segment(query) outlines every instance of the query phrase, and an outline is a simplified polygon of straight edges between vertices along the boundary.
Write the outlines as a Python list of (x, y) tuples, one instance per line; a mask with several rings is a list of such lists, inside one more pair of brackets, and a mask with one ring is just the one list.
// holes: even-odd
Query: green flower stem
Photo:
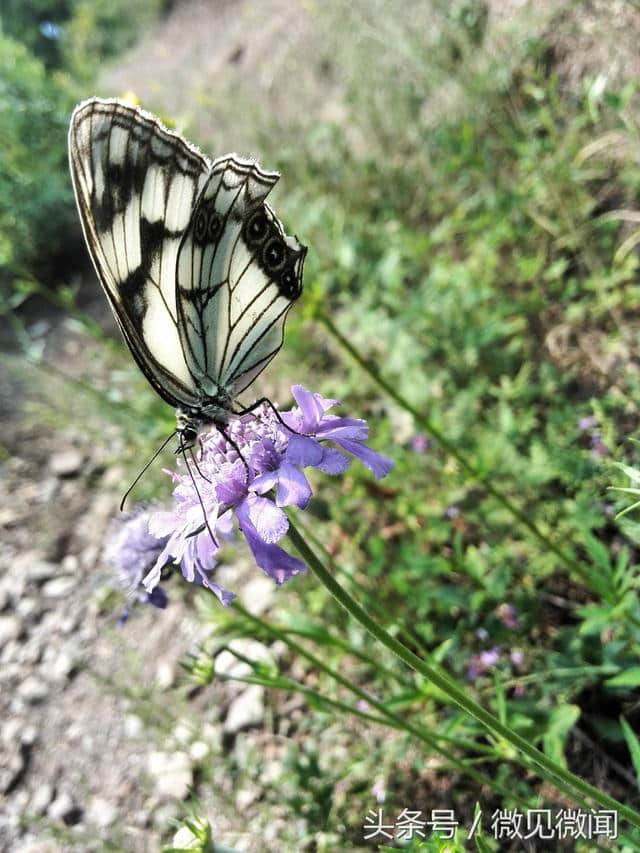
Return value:
[[(434, 752), (444, 757), (449, 765), (473, 779), (479, 784), (490, 788), (507, 796), (510, 792), (506, 788), (480, 773), (463, 761), (455, 758), (437, 743), (438, 736), (415, 726), (391, 710), (338, 672), (332, 669), (321, 660), (291, 639), (282, 629), (269, 625), (253, 615), (238, 603), (232, 604), (245, 618), (266, 629), (274, 637), (283, 641), (298, 655), (306, 659), (319, 671), (323, 672), (375, 709), (384, 716), (382, 720), (359, 710), (351, 708), (336, 700), (327, 698), (307, 687), (282, 676), (278, 680), (287, 681), (290, 689), (295, 689), (300, 692), (314, 695), (322, 701), (334, 705), (340, 710), (348, 709), (351, 713), (382, 725), (389, 725), (399, 730), (406, 731), (424, 743)], [(466, 744), (474, 749), (478, 748), (474, 744)], [(237, 654), (231, 649), (232, 654)]]
[(344, 608), (379, 641), (412, 669), (422, 675), (447, 696), (453, 704), (475, 719), (492, 734), (506, 740), (537, 766), (541, 777), (565, 790), (569, 787), (575, 799), (575, 792), (606, 809), (612, 809), (634, 826), (640, 827), (640, 814), (561, 767), (493, 715), (467, 696), (457, 683), (441, 671), (432, 668), (375, 622), (322, 565), (304, 539), (291, 523), (288, 535), (304, 560), (321, 582)]
[(591, 580), (589, 572), (556, 544), (538, 528), (536, 524), (499, 489), (494, 486), (489, 477), (473, 465), (460, 451), (434, 424), (399, 393), (394, 386), (377, 373), (348, 340), (341, 333), (330, 318), (321, 311), (317, 311), (315, 315), (326, 327), (332, 335), (381, 389), (402, 408), (413, 416), (415, 420), (424, 430), (432, 435), (436, 440), (461, 466), (474, 479), (482, 483), (483, 487), (566, 566), (577, 574), (588, 584)]
[[(342, 566), (338, 564), (327, 551), (323, 544), (301, 517), (301, 514), (291, 509), (294, 515), (296, 525), (321, 555), (321, 557), (331, 569), (340, 574), (347, 579), (351, 588), (359, 591), (365, 596), (368, 592), (364, 584), (359, 581)], [(412, 633), (402, 622), (398, 622), (393, 624), (398, 636), (404, 638), (405, 642), (413, 647), (425, 658), (432, 658), (416, 630)], [(388, 614), (384, 610), (384, 604), (376, 599), (370, 604), (377, 614), (380, 620), (384, 620)]]

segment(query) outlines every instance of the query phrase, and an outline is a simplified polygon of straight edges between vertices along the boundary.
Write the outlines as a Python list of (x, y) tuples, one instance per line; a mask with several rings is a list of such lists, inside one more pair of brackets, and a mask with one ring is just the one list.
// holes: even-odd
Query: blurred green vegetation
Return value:
[[(388, 41), (389, 65), (378, 72), (380, 41), (361, 41), (352, 52), (346, 115), (339, 121), (292, 127), (290, 147), (270, 149), (274, 135), (266, 124), (261, 148), (286, 176), (286, 218), (310, 249), (303, 299), (289, 325), (279, 373), (345, 402), (344, 413), (369, 419), (373, 446), (396, 460), (396, 469), (380, 484), (355, 465), (338, 481), (318, 477), (307, 523), (361, 603), (415, 649), (441, 663), (512, 727), (579, 774), (638, 808), (640, 797), (631, 755), (637, 754), (640, 618), (638, 604), (640, 527), (631, 514), (619, 523), (613, 517), (624, 499), (606, 487), (624, 483), (613, 462), (638, 466), (638, 448), (627, 440), (637, 427), (640, 378), (638, 351), (640, 288), (635, 218), (640, 197), (638, 96), (633, 83), (586, 78), (578, 91), (560, 82), (545, 34), (518, 42), (509, 63), (474, 63), (487, 27), (484, 3), (451, 4), (425, 51), (415, 30)], [(75, 227), (65, 160), (65, 120), (96, 50), (103, 56), (123, 48), (162, 3), (137, 4), (135, 21), (92, 2), (42, 3), (42, 17), (69, 33), (70, 43), (43, 41), (16, 4), (0, 42), (0, 121), (9, 154), (0, 160), (0, 271), (18, 294), (20, 282), (42, 272)], [(383, 774), (389, 807), (450, 806), (470, 825), (478, 788), (454, 772), (425, 769), (424, 757), (399, 736), (349, 743), (349, 752), (330, 770), (313, 745), (338, 724), (321, 701), (301, 722), (281, 781), (265, 792), (266, 804), (282, 798), (313, 829), (358, 842), (374, 779)], [(434, 731), (487, 745), (493, 750), (485, 770), (513, 790), (514, 805), (522, 809), (554, 796), (509, 763), (509, 748), (485, 741), (479, 728), (382, 655), (387, 674), (350, 656), (326, 634), (326, 625), (366, 652), (369, 641), (309, 577), (279, 591), (279, 618), (285, 629), (307, 633), (307, 645), (409, 718), (428, 720)], [(363, 357), (545, 535), (563, 547), (565, 562), (518, 521), (396, 402), (392, 402), (329, 335), (320, 315), (327, 314)], [(159, 402), (145, 393), (132, 394), (134, 442), (156, 440)], [(256, 636), (256, 628), (211, 601), (202, 616), (218, 626), (221, 644), (233, 635)], [(297, 677), (335, 695), (331, 680), (300, 663)], [(452, 86), (451, 101), (438, 101), (444, 86)], [(342, 797), (330, 797), (340, 781)]]
[(30, 2), (8, 0), (3, 5), (0, 20), (0, 126), (2, 153), (0, 160), (0, 316), (23, 302), (32, 290), (34, 283), (49, 285), (62, 283), (71, 270), (82, 267), (85, 257), (68, 174), (66, 145), (69, 115), (76, 102), (88, 95), (102, 62), (116, 55), (133, 43), (139, 31), (167, 5), (166, 0), (139, 0), (135, 4), (126, 0), (104, 3), (99, 0), (37, 0)]

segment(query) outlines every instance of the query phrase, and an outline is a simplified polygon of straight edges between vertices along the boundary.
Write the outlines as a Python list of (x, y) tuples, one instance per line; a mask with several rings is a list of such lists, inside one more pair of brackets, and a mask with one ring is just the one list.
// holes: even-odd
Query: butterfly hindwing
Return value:
[(254, 162), (241, 160), (234, 155), (217, 160), (195, 206), (193, 217), (180, 246), (177, 265), (178, 323), (189, 368), (196, 381), (212, 395), (222, 389), (233, 396), (248, 386), (275, 355), (282, 343), (286, 314), (301, 290), (302, 267), (306, 250), (295, 238), (286, 236), (279, 221), (264, 199), (278, 179), (278, 174), (263, 171)]
[(173, 406), (194, 405), (199, 392), (187, 365), (178, 328), (175, 289), (175, 269), (179, 245), (190, 222), (196, 200), (207, 180), (211, 164), (199, 151), (160, 125), (153, 116), (119, 101), (94, 98), (79, 105), (72, 116), (69, 137), (70, 166), (81, 221), (92, 259), (128, 345), (142, 370), (159, 394)]
[(126, 341), (146, 377), (162, 398), (182, 411), (191, 423), (224, 422), (234, 396), (246, 388), (276, 354), (282, 343), (287, 312), (301, 292), (305, 247), (288, 235), (265, 200), (279, 176), (231, 153), (211, 162), (203, 154), (148, 113), (120, 101), (92, 98), (74, 109), (69, 132), (70, 167), (81, 222), (91, 257)]

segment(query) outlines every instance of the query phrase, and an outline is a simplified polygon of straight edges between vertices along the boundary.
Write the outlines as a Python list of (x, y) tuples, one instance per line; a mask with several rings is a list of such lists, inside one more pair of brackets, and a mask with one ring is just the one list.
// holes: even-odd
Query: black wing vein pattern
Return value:
[(172, 405), (196, 414), (209, 403), (229, 399), (247, 387), (274, 356), (282, 344), (286, 314), (301, 291), (302, 271), (306, 249), (295, 237), (288, 237), (265, 199), (279, 175), (262, 170), (256, 163), (229, 154), (211, 162), (198, 149), (162, 126), (154, 116), (119, 101), (94, 98), (79, 105), (72, 116), (69, 137), (70, 165), (75, 194), (86, 241), (95, 267), (125, 339), (142, 371), (159, 395)]

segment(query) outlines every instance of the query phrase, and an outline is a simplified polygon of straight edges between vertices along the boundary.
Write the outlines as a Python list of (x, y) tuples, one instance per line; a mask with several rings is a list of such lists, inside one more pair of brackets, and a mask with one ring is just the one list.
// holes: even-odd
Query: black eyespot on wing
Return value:
[(263, 243), (270, 231), (270, 224), (262, 206), (251, 214), (244, 223), (243, 232), (244, 239), (249, 249), (256, 249)]
[(295, 266), (295, 258), (293, 263), (288, 265), (281, 274), (277, 282), (278, 289), (281, 295), (290, 300), (295, 300), (300, 296), (302, 289), (301, 277), (296, 273)]
[(262, 253), (262, 263), (266, 272), (269, 274), (277, 272), (284, 264), (287, 258), (287, 249), (283, 241), (278, 237), (271, 237), (265, 244)]
[(193, 232), (194, 240), (198, 243), (203, 243), (207, 236), (208, 219), (205, 210), (201, 208), (196, 215)]
[(209, 219), (207, 231), (207, 236), (210, 241), (215, 241), (220, 235), (223, 225), (222, 219), (216, 210), (212, 210)]

